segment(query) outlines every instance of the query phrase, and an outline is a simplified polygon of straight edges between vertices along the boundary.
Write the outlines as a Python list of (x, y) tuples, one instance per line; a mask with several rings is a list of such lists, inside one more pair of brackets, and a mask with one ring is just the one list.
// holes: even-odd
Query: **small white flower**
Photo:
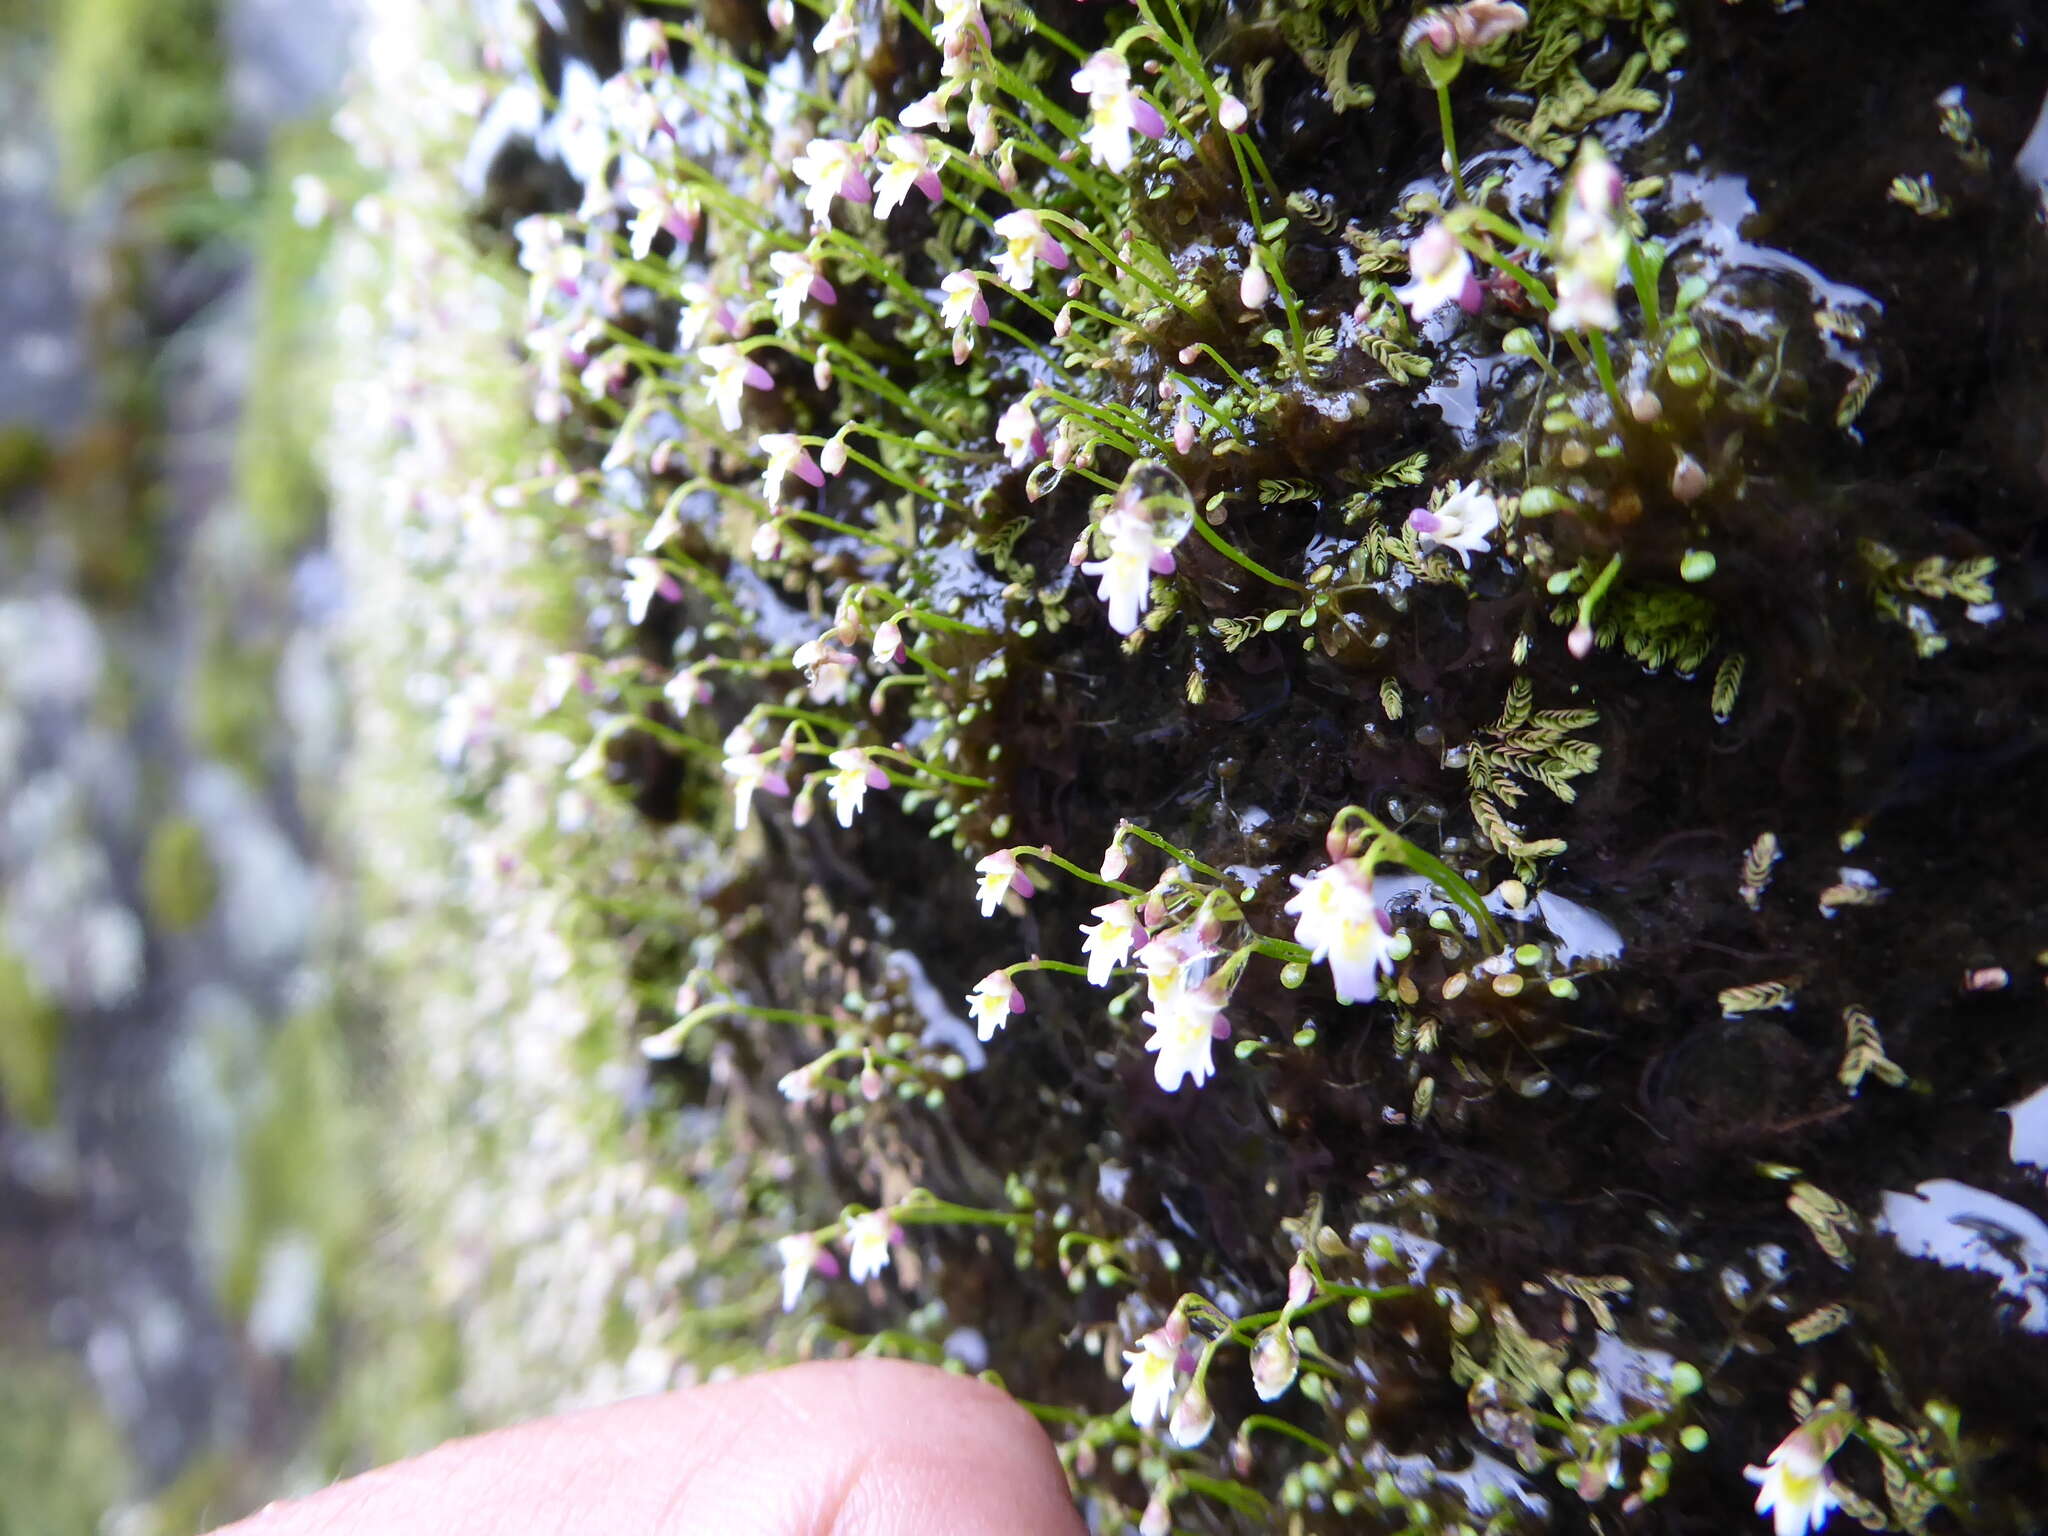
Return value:
[(921, 134), (890, 134), (884, 142), (884, 152), (888, 158), (877, 178), (875, 188), (874, 211), (877, 218), (886, 220), (913, 188), (921, 191), (934, 206), (943, 199), (943, 187), (932, 161), (930, 144)]
[(1379, 978), (1393, 974), (1396, 939), (1373, 898), (1369, 875), (1357, 859), (1343, 859), (1307, 878), (1293, 877), (1298, 892), (1282, 909), (1297, 916), (1295, 940), (1312, 951), (1312, 963), (1328, 961), (1339, 1003), (1369, 1002), (1377, 997)]
[(828, 704), (844, 703), (850, 691), (853, 668), (857, 665), (857, 658), (839, 646), (834, 635), (829, 633), (799, 646), (792, 654), (791, 663), (806, 674), (810, 699), (815, 703)]
[(941, 307), (941, 319), (944, 324), (957, 330), (970, 324), (984, 326), (988, 323), (989, 313), (986, 301), (980, 292), (980, 274), (967, 270), (960, 270), (947, 275), (939, 284), (944, 296)]
[(767, 370), (733, 345), (725, 343), (700, 348), (697, 353), (698, 361), (710, 375), (709, 394), (719, 413), (722, 424), (728, 430), (738, 430), (741, 424), (741, 399), (745, 388), (768, 389), (773, 381)]
[(1214, 1074), (1212, 1047), (1222, 1020), (1223, 999), (1214, 985), (1190, 979), (1186, 965), (1176, 970), (1142, 1018), (1155, 1031), (1144, 1047), (1155, 1055), (1155, 1079), (1162, 1090), (1176, 1092), (1184, 1078), (1199, 1086)]
[(1628, 255), (1630, 237), (1623, 223), (1625, 188), (1621, 176), (1595, 140), (1589, 136), (1583, 143), (1556, 222), (1557, 302), (1548, 321), (1553, 330), (1613, 329), (1620, 324), (1614, 292)]
[(636, 626), (643, 623), (655, 597), (660, 596), (670, 601), (678, 600), (683, 593), (680, 584), (659, 561), (643, 556), (635, 556), (626, 560), (627, 579), (624, 585), (624, 593), (629, 621)]
[(859, 204), (869, 203), (873, 191), (860, 165), (860, 149), (850, 141), (825, 138), (810, 139), (805, 151), (792, 161), (791, 170), (806, 185), (805, 206), (816, 224), (830, 224), (831, 203), (838, 198)]
[(996, 437), (1012, 466), (1021, 468), (1043, 455), (1046, 444), (1032, 411), (1030, 397), (1028, 393), (1011, 404), (999, 417), (996, 427)]
[(1025, 1005), (1020, 992), (1011, 976), (1006, 971), (996, 970), (985, 976), (968, 996), (968, 1006), (980, 1040), (987, 1043), (1007, 1023), (1010, 1015), (1024, 1010)]
[(1116, 968), (1127, 963), (1135, 946), (1144, 936), (1136, 913), (1129, 899), (1121, 898), (1094, 908), (1090, 913), (1099, 920), (1093, 925), (1083, 925), (1081, 930), (1084, 935), (1083, 951), (1088, 957), (1088, 981), (1099, 988), (1108, 984)]
[(862, 1282), (880, 1274), (890, 1263), (894, 1224), (889, 1212), (871, 1210), (848, 1220), (845, 1236), (848, 1256), (848, 1273), (855, 1282)]
[(722, 296), (701, 281), (692, 280), (682, 284), (680, 290), (682, 309), (678, 324), (678, 347), (683, 350), (695, 349), (703, 337), (715, 326), (724, 334), (731, 335), (736, 327), (731, 309)]
[(1775, 1536), (1804, 1536), (1823, 1527), (1838, 1501), (1825, 1466), (1832, 1451), (1810, 1426), (1802, 1426), (1791, 1434), (1770, 1454), (1765, 1467), (1746, 1466), (1744, 1476), (1760, 1485), (1755, 1512), (1772, 1516)]
[(1435, 509), (1419, 509), (1411, 513), (1408, 522), (1420, 535), (1425, 545), (1457, 551), (1463, 565), (1469, 568), (1471, 555), (1489, 553), (1489, 536), (1498, 528), (1499, 516), (1496, 499), (1477, 482), (1454, 487), (1451, 494)]
[(1217, 116), (1218, 124), (1229, 132), (1241, 132), (1249, 121), (1249, 114), (1244, 102), (1233, 94), (1225, 93), (1220, 98)]
[(994, 221), (993, 231), (1005, 241), (1005, 249), (996, 258), (997, 275), (1010, 287), (1021, 290), (1030, 287), (1036, 264), (1042, 262), (1056, 270), (1065, 270), (1069, 258), (1063, 246), (1047, 232), (1039, 215), (1030, 210), (1015, 210)]
[(1131, 164), (1133, 131), (1153, 140), (1162, 136), (1165, 124), (1158, 110), (1131, 88), (1128, 62), (1113, 50), (1102, 50), (1091, 56), (1071, 78), (1073, 88), (1088, 95), (1091, 126), (1081, 135), (1096, 160), (1114, 174), (1122, 175)]
[(1013, 852), (1001, 850), (981, 858), (975, 867), (979, 880), (977, 895), (982, 916), (990, 917), (1012, 889), (1028, 900), (1035, 892), (1035, 886), (1019, 867)]
[(1460, 299), (1472, 274), (1471, 259), (1450, 228), (1439, 219), (1430, 223), (1409, 249), (1411, 282), (1395, 291), (1395, 297), (1409, 308), (1413, 320), (1419, 323), (1447, 303)]
[(1111, 627), (1121, 634), (1134, 633), (1150, 600), (1151, 577), (1174, 573), (1173, 545), (1160, 539), (1155, 521), (1138, 508), (1118, 505), (1101, 519), (1098, 530), (1109, 551), (1104, 559), (1082, 563), (1082, 573), (1099, 577), (1098, 598), (1106, 606)]
[(763, 476), (763, 495), (771, 509), (780, 505), (783, 481), (787, 475), (793, 473), (806, 483), (815, 487), (824, 485), (824, 473), (797, 434), (770, 433), (761, 435), (759, 446), (768, 457)]
[(836, 302), (836, 290), (824, 277), (818, 262), (811, 253), (778, 251), (770, 254), (768, 263), (779, 279), (771, 299), (777, 323), (786, 331), (794, 328), (801, 317), (805, 302), (810, 299), (827, 306)]
[(1141, 1428), (1165, 1418), (1169, 1413), (1177, 1385), (1180, 1345), (1167, 1336), (1167, 1330), (1161, 1329), (1144, 1334), (1137, 1342), (1139, 1347), (1121, 1352), (1128, 1366), (1121, 1383), (1132, 1394), (1132, 1420)]
[(735, 799), (734, 820), (735, 830), (745, 830), (749, 822), (752, 797), (757, 790), (764, 789), (781, 797), (790, 794), (787, 782), (780, 770), (778, 753), (756, 750), (753, 736), (741, 725), (728, 735), (724, 743), (725, 757), (723, 767), (732, 784)]
[(778, 1240), (776, 1245), (781, 1264), (782, 1311), (788, 1312), (794, 1309), (812, 1270), (817, 1264), (822, 1250), (815, 1237), (808, 1232), (786, 1236)]
[(827, 759), (835, 771), (830, 775), (828, 789), (838, 822), (844, 828), (850, 828), (856, 815), (862, 810), (868, 789), (885, 788), (889, 782), (887, 775), (874, 761), (865, 748), (838, 748)]
[(843, 42), (851, 39), (858, 33), (853, 0), (839, 0), (814, 37), (814, 51), (822, 56)]
[(968, 70), (973, 52), (988, 43), (990, 35), (977, 0), (939, 0), (939, 19), (932, 35), (942, 54), (941, 73), (948, 77), (961, 76)]

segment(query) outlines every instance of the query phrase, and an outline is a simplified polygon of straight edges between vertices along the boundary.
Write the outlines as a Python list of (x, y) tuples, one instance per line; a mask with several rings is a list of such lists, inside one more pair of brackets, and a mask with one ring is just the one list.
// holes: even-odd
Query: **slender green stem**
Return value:
[(1300, 1427), (1268, 1415), (1254, 1414), (1245, 1418), (1240, 1425), (1240, 1434), (1248, 1438), (1255, 1431), (1264, 1430), (1292, 1437), (1325, 1459), (1336, 1454), (1333, 1447)]
[(1137, 823), (1126, 821), (1121, 824), (1120, 830), (1145, 842), (1166, 853), (1176, 861), (1196, 873), (1221, 883), (1229, 879), (1223, 872), (1203, 862), (1190, 853)]
[(1454, 193), (1460, 202), (1467, 201), (1467, 193), (1462, 178), (1461, 164), (1457, 153), (1452, 111), (1447, 82), (1437, 82), (1435, 86), (1441, 130), (1444, 143), (1444, 164), (1452, 179)]
[(906, 751), (892, 747), (869, 748), (870, 755), (876, 757), (889, 757), (909, 765), (925, 775), (957, 786), (986, 791), (995, 787), (991, 781), (960, 774), (940, 768)]
[(1032, 847), (1019, 847), (1011, 850), (1013, 854), (1030, 856), (1039, 859), (1089, 883), (1132, 897), (1144, 894), (1141, 888), (1116, 880), (1107, 879), (1074, 863), (1044, 846)]
[(1193, 519), (1193, 527), (1207, 543), (1245, 570), (1271, 584), (1298, 592), (1307, 591), (1303, 585), (1275, 573), (1242, 553), (1209, 526), (1206, 518), (1198, 514)]

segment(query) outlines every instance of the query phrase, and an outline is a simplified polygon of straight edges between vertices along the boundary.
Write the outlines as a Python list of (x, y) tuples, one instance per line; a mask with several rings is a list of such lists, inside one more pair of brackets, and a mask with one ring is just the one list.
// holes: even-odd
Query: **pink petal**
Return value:
[(786, 779), (780, 772), (769, 772), (763, 774), (759, 782), (759, 787), (779, 796), (786, 797), (791, 793)]
[(743, 377), (745, 385), (758, 389), (770, 389), (773, 385), (773, 378), (762, 365), (749, 361), (747, 365), (747, 370)]
[(1418, 509), (1410, 513), (1407, 524), (1420, 533), (1431, 534), (1441, 530), (1441, 520), (1432, 513)]
[(814, 487), (821, 487), (825, 482), (825, 475), (807, 449), (801, 452), (791, 467), (796, 476)]
[(1060, 243), (1048, 235), (1042, 237), (1039, 252), (1039, 259), (1055, 270), (1064, 270), (1068, 265), (1068, 254)]
[(1482, 308), (1484, 297), (1484, 289), (1478, 279), (1468, 273), (1465, 278), (1457, 300), (1460, 308), (1468, 315), (1477, 315)]
[(1151, 555), (1149, 565), (1153, 575), (1166, 576), (1173, 574), (1176, 568), (1173, 554), (1170, 550), (1155, 548)]
[(831, 283), (821, 276), (815, 276), (809, 288), (810, 296), (819, 303), (828, 305), (836, 303), (836, 291)]
[(1141, 97), (1134, 95), (1130, 99), (1131, 127), (1140, 134), (1151, 139), (1159, 139), (1165, 131), (1164, 120), (1156, 108)]
[(1011, 875), (1011, 884), (1020, 896), (1028, 899), (1035, 894), (1035, 887), (1032, 881), (1019, 869)]
[(850, 168), (844, 175), (839, 190), (839, 195), (849, 201), (857, 203), (869, 203), (872, 198), (872, 188), (865, 173), (856, 168)]
[(879, 789), (885, 789), (889, 787), (891, 782), (886, 772), (876, 766), (870, 765), (867, 770), (866, 781), (870, 788)]
[(936, 171), (927, 168), (913, 183), (934, 205), (943, 200), (943, 185)]
[(987, 326), (989, 319), (989, 310), (985, 299), (978, 292), (971, 303), (970, 314), (976, 324), (982, 326)]

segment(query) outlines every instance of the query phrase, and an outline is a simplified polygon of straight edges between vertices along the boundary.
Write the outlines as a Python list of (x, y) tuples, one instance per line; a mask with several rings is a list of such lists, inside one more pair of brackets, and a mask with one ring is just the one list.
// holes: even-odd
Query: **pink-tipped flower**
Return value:
[(1769, 1456), (1765, 1467), (1746, 1466), (1744, 1476), (1760, 1485), (1755, 1512), (1772, 1515), (1774, 1536), (1804, 1536), (1823, 1527), (1839, 1502), (1827, 1470), (1827, 1462), (1846, 1436), (1839, 1422), (1818, 1422), (1795, 1429)]
[(760, 436), (759, 447), (767, 456), (762, 482), (763, 496), (771, 509), (781, 506), (783, 481), (791, 473), (816, 488), (824, 484), (825, 474), (797, 434), (771, 433)]
[(766, 389), (772, 387), (773, 379), (767, 370), (733, 345), (728, 343), (702, 347), (697, 352), (698, 362), (709, 374), (708, 393), (718, 412), (723, 426), (730, 431), (737, 431), (741, 424), (741, 401), (745, 388)]
[(1214, 1074), (1213, 1041), (1229, 1031), (1221, 1012), (1227, 1002), (1215, 980), (1193, 980), (1189, 973), (1192, 967), (1183, 966), (1175, 971), (1142, 1017), (1154, 1032), (1144, 1048), (1155, 1055), (1155, 1081), (1162, 1090), (1174, 1093), (1185, 1079), (1198, 1087)]
[(1424, 547), (1444, 548), (1457, 553), (1463, 565), (1469, 568), (1471, 555), (1490, 552), (1489, 539), (1500, 523), (1496, 499), (1477, 482), (1453, 487), (1451, 494), (1433, 509), (1418, 509), (1410, 514), (1408, 525), (1416, 530)]
[(637, 155), (628, 155), (623, 162), (620, 178), (620, 198), (634, 215), (629, 226), (629, 247), (636, 260), (648, 260), (657, 236), (665, 232), (673, 238), (679, 251), (692, 245), (702, 221), (702, 204), (694, 189), (672, 186), (650, 162)]
[(857, 145), (849, 141), (815, 137), (791, 165), (792, 171), (806, 186), (805, 206), (816, 224), (830, 224), (831, 204), (836, 198), (859, 204), (871, 202), (872, 189), (861, 166), (861, 153)]
[(1087, 958), (1087, 980), (1098, 987), (1108, 985), (1116, 969), (1128, 963), (1135, 948), (1147, 938), (1129, 898), (1121, 898), (1090, 910), (1098, 921), (1092, 925), (1082, 925), (1083, 951)]
[(786, 798), (791, 792), (782, 771), (780, 753), (774, 750), (759, 750), (751, 733), (742, 725), (729, 734), (724, 743), (724, 770), (731, 782), (735, 800), (734, 829), (743, 832), (749, 824), (752, 797), (758, 789)]
[(876, 180), (874, 210), (877, 218), (886, 220), (914, 188), (924, 194), (933, 206), (942, 201), (944, 190), (932, 157), (931, 144), (919, 133), (890, 134), (884, 142), (886, 160)]
[(682, 598), (681, 584), (658, 560), (636, 555), (625, 562), (627, 578), (623, 588), (629, 621), (637, 627), (643, 622), (656, 596), (672, 602)]
[(1614, 293), (1629, 251), (1630, 237), (1624, 224), (1625, 188), (1621, 176), (1595, 139), (1584, 140), (1557, 217), (1554, 245), (1557, 274), (1557, 302), (1548, 321), (1555, 330), (1614, 329), (1620, 322)]
[(989, 45), (990, 33), (977, 0), (939, 0), (939, 18), (933, 32), (933, 39), (941, 51), (941, 73), (950, 78), (963, 76), (969, 72), (974, 54)]
[(1132, 133), (1156, 140), (1164, 133), (1164, 122), (1158, 110), (1131, 87), (1129, 67), (1123, 55), (1109, 49), (1093, 54), (1071, 78), (1073, 88), (1088, 95), (1091, 124), (1082, 136), (1097, 161), (1114, 174), (1123, 175), (1132, 161)]
[(1396, 946), (1392, 926), (1373, 898), (1370, 871), (1357, 859), (1342, 859), (1309, 877), (1293, 877), (1297, 890), (1282, 910), (1296, 916), (1295, 941), (1311, 950), (1311, 963), (1328, 962), (1339, 1003), (1371, 1002), (1378, 996), (1380, 978), (1393, 974)]
[(1031, 404), (1031, 397), (1028, 392), (1004, 410), (996, 425), (996, 437), (1012, 467), (1021, 468), (1043, 457), (1046, 449), (1046, 440), (1037, 423)]
[(793, 1311), (812, 1272), (831, 1276), (840, 1273), (837, 1258), (810, 1233), (799, 1233), (783, 1237), (776, 1244), (781, 1270), (782, 1309), (786, 1312)]
[(981, 1042), (990, 1042), (1012, 1015), (1025, 1012), (1026, 1004), (1012, 977), (1004, 971), (998, 969), (985, 976), (968, 996), (968, 1007)]
[(908, 652), (899, 620), (891, 617), (876, 627), (872, 640), (871, 659), (873, 666), (878, 669), (899, 665), (907, 659)]
[(703, 282), (692, 280), (681, 284), (682, 311), (678, 324), (678, 348), (687, 351), (695, 348), (714, 327), (729, 337), (737, 332), (737, 321), (732, 309), (722, 296)]
[(839, 826), (850, 829), (856, 816), (862, 809), (869, 789), (886, 789), (890, 782), (887, 773), (879, 767), (867, 749), (855, 747), (835, 750), (827, 758), (834, 771), (829, 777), (828, 790)]
[(622, 52), (625, 65), (629, 68), (649, 68), (657, 70), (668, 70), (671, 60), (670, 42), (665, 25), (658, 18), (641, 16), (626, 21), (622, 36)]
[(1000, 850), (980, 859), (975, 867), (979, 880), (977, 895), (982, 917), (990, 917), (1011, 891), (1026, 899), (1035, 894), (1035, 885), (1019, 866), (1014, 853), (1009, 850)]
[(1112, 628), (1126, 636), (1135, 631), (1150, 600), (1151, 578), (1173, 574), (1175, 566), (1173, 551), (1178, 539), (1163, 536), (1160, 526), (1139, 503), (1124, 500), (1103, 516), (1097, 528), (1099, 543), (1107, 548), (1103, 558), (1082, 563), (1082, 573), (1098, 577), (1098, 599), (1105, 605)]
[(942, 292), (941, 317), (943, 323), (957, 332), (965, 329), (970, 323), (976, 326), (986, 326), (989, 319), (989, 309), (980, 287), (980, 274), (970, 270), (959, 270), (946, 275), (939, 284)]
[(858, 659), (838, 645), (830, 633), (796, 647), (791, 658), (792, 664), (806, 674), (810, 699), (815, 703), (836, 704), (845, 702), (849, 692), (852, 672)]
[(813, 40), (814, 51), (822, 56), (858, 34), (853, 0), (839, 0), (819, 29)]
[(898, 121), (906, 129), (946, 129), (949, 121), (948, 105), (963, 87), (964, 82), (956, 77), (943, 80), (938, 88), (904, 107), (898, 115)]
[(1472, 276), (1471, 259), (1448, 225), (1439, 219), (1430, 223), (1409, 249), (1411, 282), (1395, 290), (1395, 297), (1407, 307), (1418, 324), (1445, 304), (1461, 299)]
[(800, 319), (805, 302), (810, 299), (827, 306), (836, 303), (836, 289), (823, 275), (819, 262), (811, 253), (777, 251), (770, 254), (769, 264), (779, 280), (772, 297), (773, 310), (778, 323), (785, 331), (793, 329)]
[(899, 1236), (893, 1217), (886, 1211), (872, 1211), (856, 1215), (847, 1222), (844, 1239), (847, 1251), (849, 1276), (856, 1282), (863, 1282), (880, 1274), (890, 1264), (892, 1244)]
[(1027, 210), (1015, 210), (994, 221), (994, 232), (1005, 241), (1005, 248), (996, 258), (997, 275), (1009, 286), (1021, 290), (1030, 287), (1036, 266), (1040, 261), (1055, 270), (1065, 270), (1069, 258), (1064, 247), (1047, 232), (1038, 213)]
[[(1143, 1428), (1168, 1416), (1176, 1393), (1185, 1328), (1177, 1331), (1170, 1325), (1144, 1335), (1135, 1342), (1137, 1347), (1123, 1351), (1123, 1358), (1128, 1366), (1121, 1383), (1130, 1394), (1133, 1423)], [(1181, 1321), (1177, 1312), (1172, 1322)]]

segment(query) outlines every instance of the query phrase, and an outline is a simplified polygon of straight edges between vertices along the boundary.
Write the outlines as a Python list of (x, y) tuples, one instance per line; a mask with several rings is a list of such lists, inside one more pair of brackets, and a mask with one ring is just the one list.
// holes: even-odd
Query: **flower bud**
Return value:
[(1239, 298), (1244, 307), (1249, 310), (1258, 310), (1266, 305), (1272, 294), (1272, 286), (1263, 264), (1255, 253), (1248, 260), (1240, 279)]
[(878, 1101), (883, 1095), (885, 1088), (883, 1077), (877, 1068), (870, 1064), (861, 1071), (859, 1082), (860, 1091), (864, 1100), (871, 1103)]
[(1567, 649), (1574, 658), (1582, 660), (1591, 653), (1594, 643), (1594, 635), (1591, 626), (1582, 621), (1573, 626), (1567, 637)]
[(1217, 116), (1218, 124), (1231, 133), (1243, 130), (1248, 120), (1248, 111), (1244, 103), (1232, 94), (1225, 93), (1220, 100)]
[(1214, 1428), (1214, 1410), (1200, 1382), (1196, 1380), (1183, 1392), (1169, 1421), (1168, 1434), (1174, 1444), (1184, 1449), (1191, 1449), (1203, 1443)]
[(813, 371), (814, 384), (821, 391), (830, 389), (833, 379), (833, 368), (829, 359), (821, 355), (814, 364)]
[(1704, 493), (1708, 484), (1708, 476), (1703, 466), (1688, 453), (1681, 452), (1673, 471), (1671, 482), (1671, 490), (1674, 497), (1682, 503), (1691, 503)]
[(837, 475), (843, 471), (848, 460), (848, 448), (844, 436), (840, 434), (829, 439), (820, 449), (819, 464), (825, 475)]
[(1170, 1536), (1171, 1522), (1170, 1504), (1163, 1489), (1154, 1492), (1145, 1509), (1138, 1526), (1139, 1536)]
[(1073, 323), (1071, 305), (1063, 305), (1056, 315), (1053, 326), (1055, 337), (1063, 339), (1070, 335)]
[(1283, 1321), (1270, 1325), (1258, 1335), (1251, 1352), (1251, 1371), (1254, 1388), (1262, 1401), (1271, 1402), (1284, 1394), (1293, 1384), (1299, 1372), (1299, 1353), (1289, 1324)]

